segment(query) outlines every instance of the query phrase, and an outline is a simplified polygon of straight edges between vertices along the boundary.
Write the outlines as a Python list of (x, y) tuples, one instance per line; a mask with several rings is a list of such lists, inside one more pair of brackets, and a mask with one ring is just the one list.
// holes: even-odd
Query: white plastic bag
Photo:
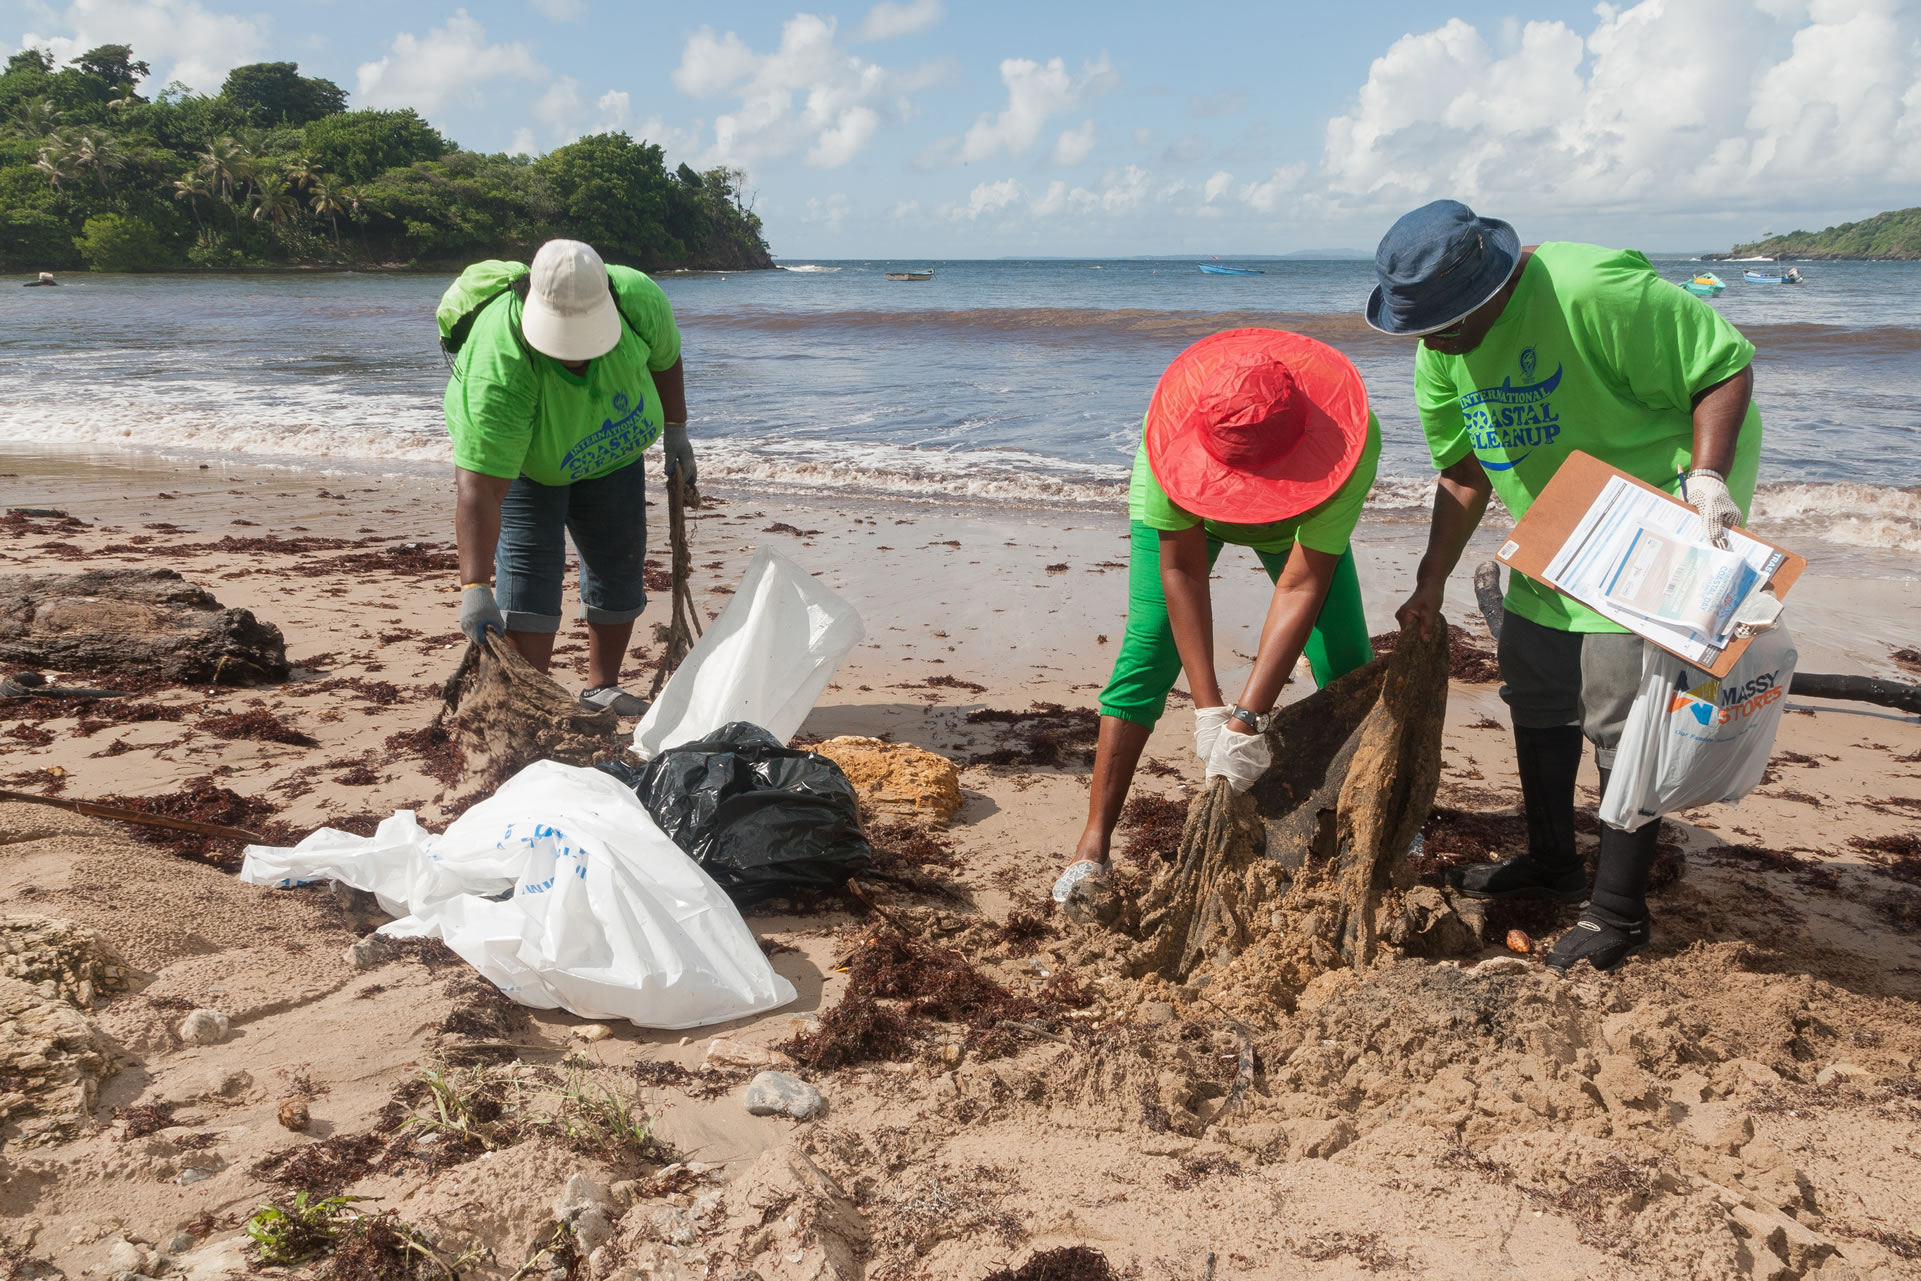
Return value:
[(544, 761), (528, 767), (434, 838), (405, 810), (388, 819), (370, 839), (323, 828), (290, 850), (249, 846), (240, 879), (255, 884), (286, 885), (327, 878), (376, 893), (387, 910), (413, 913), (382, 928), (389, 935), (438, 937), (516, 1002), (538, 1008), (562, 1008), (588, 1018), (624, 1018), (647, 1028), (680, 1029), (756, 1014), (794, 1001), (795, 988), (774, 972), (736, 909), (721, 889), (656, 826), (632, 790), (605, 773)]
[(799, 728), (844, 658), (866, 633), (857, 612), (829, 588), (784, 557), (765, 547), (758, 549), (727, 608), (705, 631), (635, 730), (634, 751), (645, 760), (670, 747), (700, 739), (733, 721), (748, 721), (765, 729), (785, 745)]
[(1724, 678), (1718, 679), (1651, 644), (1645, 646), (1640, 690), (1628, 717), (1599, 816), (1603, 822), (1632, 831), (1668, 812), (1741, 798), (1763, 778), (1782, 715), (1798, 655), (1786, 626), (1777, 626), (1757, 636)]

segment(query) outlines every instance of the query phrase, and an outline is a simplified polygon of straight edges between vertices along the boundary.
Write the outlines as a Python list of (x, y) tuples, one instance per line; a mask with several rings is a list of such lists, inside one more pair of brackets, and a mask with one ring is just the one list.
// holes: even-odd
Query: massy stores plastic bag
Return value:
[(774, 972), (738, 912), (721, 889), (656, 826), (632, 790), (603, 772), (542, 761), (523, 770), (435, 838), (403, 810), (366, 839), (323, 828), (290, 850), (249, 846), (240, 880), (278, 887), (329, 878), (377, 894), (386, 910), (413, 913), (382, 928), (386, 935), (442, 937), (449, 947), (519, 1004), (564, 1009), (588, 1018), (622, 1018), (647, 1027), (679, 1030), (775, 1009), (796, 999), (795, 988)]
[(663, 689), (635, 732), (634, 751), (645, 760), (667, 748), (700, 739), (733, 722), (744, 721), (762, 727), (784, 745), (797, 731), (844, 658), (866, 633), (856, 610), (818, 580), (769, 548), (758, 549), (727, 608), (708, 628)]
[(1607, 824), (1634, 830), (1668, 812), (1741, 798), (1761, 781), (1770, 756), (1798, 656), (1787, 628), (1778, 626), (1757, 636), (1726, 676), (1718, 680), (1652, 644), (1645, 645), (1641, 687), (1628, 717), (1599, 816)]

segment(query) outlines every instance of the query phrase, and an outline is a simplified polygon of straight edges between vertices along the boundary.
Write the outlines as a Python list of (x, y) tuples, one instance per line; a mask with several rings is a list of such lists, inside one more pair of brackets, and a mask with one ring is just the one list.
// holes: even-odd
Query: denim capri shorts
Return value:
[(502, 503), (500, 532), (496, 555), (496, 598), (510, 632), (557, 633), (562, 617), (565, 536), (570, 537), (579, 556), (582, 616), (588, 623), (611, 624), (630, 622), (642, 614), (646, 601), (643, 567), (646, 549), (644, 463), (640, 460), (602, 477), (559, 486), (542, 485), (522, 475), (513, 481)]

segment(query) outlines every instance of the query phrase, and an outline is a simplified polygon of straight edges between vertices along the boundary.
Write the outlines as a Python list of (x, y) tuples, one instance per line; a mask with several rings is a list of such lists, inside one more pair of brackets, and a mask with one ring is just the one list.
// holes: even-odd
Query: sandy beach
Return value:
[[(368, 1195), (465, 1277), (590, 1276), (552, 1250), (558, 1198), (576, 1173), (609, 1188), (613, 1240), (590, 1275), (780, 1280), (985, 1277), (1050, 1250), (1091, 1246), (1121, 1275), (1181, 1279), (1370, 1276), (1888, 1278), (1921, 1274), (1921, 723), (1877, 707), (1793, 699), (1768, 781), (1738, 807), (1703, 807), (1667, 820), (1684, 871), (1654, 898), (1655, 946), (1617, 976), (1558, 981), (1492, 931), (1483, 956), (1326, 974), (1285, 1005), (1229, 1008), (1226, 995), (1102, 972), (1046, 894), (1085, 817), (1089, 716), (1124, 625), (1126, 527), (1118, 516), (921, 502), (853, 504), (726, 489), (695, 515), (695, 597), (716, 613), (755, 547), (775, 546), (857, 606), (868, 632), (801, 733), (889, 737), (958, 763), (964, 806), (945, 832), (875, 831), (899, 877), (884, 892), (923, 939), (1042, 1011), (1025, 1034), (984, 1038), (962, 1018), (920, 1017), (912, 1044), (884, 1061), (805, 1072), (829, 1100), (813, 1122), (748, 1116), (739, 1097), (748, 1072), (843, 998), (877, 920), (837, 902), (748, 921), (800, 1000), (761, 1019), (671, 1035), (509, 1007), (447, 954), (415, 947), (358, 970), (341, 953), (382, 919), (320, 889), (268, 891), (236, 883), (237, 846), (152, 844), (127, 827), (28, 804), (0, 804), (0, 911), (17, 940), (29, 916), (96, 930), (125, 964), (61, 998), (62, 1054), (97, 1057), (98, 1094), (67, 1123), (0, 1080), (0, 1276), (110, 1276), (163, 1255), (192, 1278), (244, 1274), (246, 1216), (295, 1193)], [(447, 479), (7, 451), (0, 454), (6, 505), (61, 510), (0, 523), (0, 574), (165, 567), (281, 629), (295, 676), (282, 686), (157, 688), (83, 709), (0, 706), (0, 787), (77, 799), (142, 798), (289, 842), (324, 824), (358, 831), (404, 807), (436, 831), (472, 799), (424, 734), (461, 652)], [(1902, 559), (1817, 548), (1793, 602), (1802, 669), (1914, 678), (1893, 655), (1921, 632), (1921, 594)], [(1507, 719), (1494, 684), (1452, 682), (1441, 791), (1425, 844), (1438, 860), (1484, 857), (1524, 841)], [(401, 1123), (433, 1106), (423, 1075), (438, 1069), (501, 1108), (552, 1117), (616, 1094), (652, 1120), (649, 1141), (618, 1143), (551, 1122), (466, 1139)], [(1149, 875), (1200, 776), (1179, 697), (1151, 741), (1133, 812), (1115, 844), (1126, 876)], [(1391, 631), (1424, 531), (1407, 520), (1362, 526), (1356, 544), (1372, 630)], [(1216, 572), (1219, 647), (1248, 659), (1267, 594), (1253, 558), (1228, 554)], [(1468, 580), (1504, 533), (1490, 522), (1452, 585), (1449, 615), (1490, 650)], [(971, 718), (1055, 703), (1063, 752), (1036, 753), (1021, 723)], [(175, 1027), (195, 1007), (221, 1010), (234, 1033), (215, 1045), (184, 1045)], [(1236, 1026), (1248, 1028), (1253, 1084), (1219, 1125), (1205, 1116), (1238, 1078)], [(643, 617), (628, 681), (645, 689), (666, 590)], [(584, 629), (566, 624), (555, 674), (572, 689), (585, 669)], [(1571, 910), (1504, 920), (1539, 943), (1573, 922)], [(54, 999), (64, 979), (14, 969), (8, 991)], [(664, 509), (652, 509), (649, 548), (665, 564)]]

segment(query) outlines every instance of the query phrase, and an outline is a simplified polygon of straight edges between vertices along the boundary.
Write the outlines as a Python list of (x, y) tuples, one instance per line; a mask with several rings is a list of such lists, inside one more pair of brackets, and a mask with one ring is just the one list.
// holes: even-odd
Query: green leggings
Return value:
[[(1160, 533), (1136, 521), (1130, 526), (1129, 602), (1125, 634), (1110, 680), (1100, 697), (1099, 713), (1152, 727), (1165, 711), (1166, 699), (1182, 668), (1165, 600), (1160, 569)], [(1318, 688), (1373, 659), (1352, 549), (1342, 554), (1304, 650)], [(1277, 581), (1288, 556), (1256, 551), (1270, 579)], [(1207, 539), (1210, 566), (1224, 545), (1211, 536)]]

